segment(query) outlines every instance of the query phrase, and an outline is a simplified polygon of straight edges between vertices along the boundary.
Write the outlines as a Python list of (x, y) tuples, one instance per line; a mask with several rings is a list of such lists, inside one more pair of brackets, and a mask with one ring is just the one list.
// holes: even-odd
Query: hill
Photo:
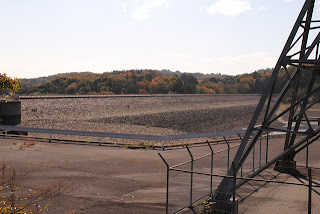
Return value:
[[(142, 69), (144, 70), (128, 70), (108, 72), (100, 74), (90, 72), (72, 73), (65, 73), (44, 77), (29, 79), (22, 79), (22, 89), (18, 94), (142, 94), (169, 93), (192, 94), (198, 93), (201, 94), (244, 94), (248, 93), (257, 94), (262, 93), (272, 72), (272, 69), (262, 69), (249, 74), (243, 74), (234, 76), (228, 75), (217, 74), (187, 73), (183, 73), (179, 71)], [(279, 78), (279, 87), (276, 87), (276, 91), (281, 89), (282, 81), (286, 81), (284, 76), (283, 80)]]

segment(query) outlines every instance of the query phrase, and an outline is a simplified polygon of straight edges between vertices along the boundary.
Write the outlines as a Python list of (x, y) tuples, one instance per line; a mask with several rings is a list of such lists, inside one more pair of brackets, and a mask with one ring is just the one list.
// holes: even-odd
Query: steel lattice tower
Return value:
[[(262, 95), (257, 107), (233, 161), (235, 167), (229, 169), (228, 173), (229, 177), (238, 172), (244, 162), (263, 133), (274, 131), (283, 132), (287, 134), (284, 140), (284, 149), (280, 151), (277, 157), (269, 161), (247, 177), (253, 177), (274, 163), (278, 168), (282, 167), (285, 170), (295, 169), (295, 163), (294, 158), (296, 154), (320, 138), (320, 130), (319, 126), (313, 127), (311, 124), (312, 119), (308, 116), (308, 110), (320, 100), (320, 99), (310, 100), (319, 95), (320, 85), (316, 84), (316, 80), (320, 74), (320, 53), (319, 49), (320, 37), (320, 20), (313, 20), (314, 7), (317, 0), (306, 0), (296, 21), (281, 54), (271, 75), (265, 91)], [(224, 178), (220, 184), (212, 200), (227, 200), (231, 197), (232, 185), (232, 179)], [(288, 120), (285, 128), (278, 128), (275, 123), (282, 115), (288, 115)], [(285, 97), (290, 99), (290, 104), (288, 108), (279, 112), (279, 106)], [(276, 87), (279, 87), (279, 79), (285, 77), (287, 80), (286, 84), (281, 86), (278, 94), (275, 94)], [(306, 123), (306, 129), (302, 130), (302, 123)], [(308, 83), (302, 85), (303, 81)]]

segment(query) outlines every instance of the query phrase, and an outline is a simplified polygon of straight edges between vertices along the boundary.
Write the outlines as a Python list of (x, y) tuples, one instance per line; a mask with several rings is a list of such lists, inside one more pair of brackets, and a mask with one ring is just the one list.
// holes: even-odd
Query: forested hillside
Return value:
[[(22, 79), (22, 89), (18, 94), (164, 94), (168, 93), (189, 94), (251, 94), (259, 94), (264, 91), (268, 80), (272, 73), (272, 69), (265, 69), (248, 74), (243, 74), (234, 76), (217, 74), (203, 74), (199, 73), (195, 74), (182, 73), (178, 71), (174, 72), (167, 70), (157, 71), (159, 70), (133, 70), (106, 72), (102, 74), (90, 73), (91, 72), (61, 74), (53, 76), (33, 79)], [(285, 72), (281, 71), (275, 89), (275, 93), (279, 93), (281, 89), (286, 82), (287, 78)], [(303, 78), (302, 84), (307, 84), (307, 80)], [(290, 72), (294, 69), (290, 68)]]

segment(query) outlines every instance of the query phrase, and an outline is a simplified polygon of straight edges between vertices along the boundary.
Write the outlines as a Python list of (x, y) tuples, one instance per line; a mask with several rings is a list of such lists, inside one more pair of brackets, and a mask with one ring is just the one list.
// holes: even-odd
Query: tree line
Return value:
[[(186, 94), (261, 94), (265, 89), (267, 83), (271, 75), (273, 69), (262, 69), (249, 74), (243, 74), (234, 76), (217, 74), (198, 74), (196, 78), (194, 74), (176, 72), (152, 70), (133, 70), (106, 72), (101, 74), (87, 72), (79, 73), (70, 73), (51, 76), (46, 79), (42, 78), (30, 79), (22, 79), (20, 94), (165, 94), (169, 93)], [(274, 93), (279, 93), (283, 86), (287, 81), (287, 77), (285, 72), (281, 71), (279, 75), (275, 86)], [(300, 78), (303, 80), (301, 84), (307, 85), (307, 78)], [(293, 71), (293, 68), (288, 68), (290, 73)]]

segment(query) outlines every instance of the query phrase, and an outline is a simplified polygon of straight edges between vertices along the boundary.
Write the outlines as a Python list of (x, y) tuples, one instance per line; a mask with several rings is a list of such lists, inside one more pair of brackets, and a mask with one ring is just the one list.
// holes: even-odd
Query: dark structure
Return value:
[(8, 101), (6, 102), (0, 102), (0, 125), (17, 125), (21, 123), (21, 102), (19, 101)]
[[(320, 58), (319, 54), (320, 32), (320, 20), (312, 20), (316, 0), (306, 0), (298, 17), (271, 76), (266, 89), (256, 109), (252, 119), (242, 140), (239, 148), (234, 158), (234, 168), (229, 168), (228, 175), (231, 176), (237, 173), (248, 156), (261, 135), (272, 131), (283, 132), (286, 134), (283, 151), (279, 151), (279, 155), (262, 166), (257, 170), (246, 176), (253, 177), (272, 165), (275, 164), (275, 169), (283, 172), (295, 172), (295, 163), (294, 159), (296, 154), (320, 138), (320, 130), (319, 126), (311, 126), (312, 121), (319, 120), (316, 118), (311, 118), (308, 114), (308, 110), (319, 101), (319, 92), (320, 86), (315, 83), (320, 74)], [(212, 200), (218, 202), (229, 201), (232, 195), (232, 179), (224, 178), (220, 184)], [(285, 115), (288, 119), (286, 127), (282, 128), (277, 127), (276, 120)], [(280, 112), (278, 108), (285, 97), (288, 101), (288, 96), (290, 101), (290, 106), (286, 109)], [(279, 78), (286, 78), (288, 82), (284, 85), (279, 85)], [(275, 96), (275, 89), (281, 87), (281, 92)], [(243, 185), (239, 182), (237, 186)]]

